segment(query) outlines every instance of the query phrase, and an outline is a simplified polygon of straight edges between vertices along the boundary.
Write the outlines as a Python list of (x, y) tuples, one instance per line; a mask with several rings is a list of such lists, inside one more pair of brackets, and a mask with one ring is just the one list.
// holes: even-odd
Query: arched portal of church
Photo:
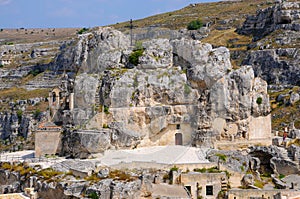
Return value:
[(176, 133), (175, 136), (175, 145), (183, 145), (182, 133)]

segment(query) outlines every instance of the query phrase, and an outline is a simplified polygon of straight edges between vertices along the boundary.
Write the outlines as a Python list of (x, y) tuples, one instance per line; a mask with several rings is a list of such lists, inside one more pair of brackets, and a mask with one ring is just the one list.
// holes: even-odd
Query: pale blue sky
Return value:
[(20, 28), (22, 27), (27, 28), (68, 27), (90, 27), (114, 24), (118, 22), (128, 21), (130, 19), (139, 19), (156, 14), (180, 9), (192, 3), (197, 3), (217, 1), (218, 0), (0, 0), (0, 28)]

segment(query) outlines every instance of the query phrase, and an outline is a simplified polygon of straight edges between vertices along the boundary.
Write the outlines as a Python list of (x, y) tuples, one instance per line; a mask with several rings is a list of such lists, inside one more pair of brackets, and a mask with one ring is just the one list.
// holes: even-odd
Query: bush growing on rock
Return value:
[(256, 101), (256, 102), (258, 105), (262, 104), (262, 98), (260, 97), (258, 97)]
[(87, 28), (83, 28), (81, 29), (76, 33), (78, 34), (82, 34), (90, 29)]
[(142, 55), (144, 51), (144, 49), (136, 49), (138, 50), (134, 50), (130, 55), (129, 58), (129, 62), (134, 65), (137, 66), (139, 62), (139, 57), (142, 56)]
[(203, 23), (199, 20), (195, 20), (191, 21), (187, 26), (187, 29), (190, 30), (196, 30), (202, 27), (203, 25)]

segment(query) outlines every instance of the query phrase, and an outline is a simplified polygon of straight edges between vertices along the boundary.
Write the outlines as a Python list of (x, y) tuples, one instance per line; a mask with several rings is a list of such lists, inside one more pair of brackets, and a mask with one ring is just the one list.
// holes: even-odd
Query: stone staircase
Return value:
[(221, 180), (221, 191), (227, 191), (228, 189), (228, 180), (223, 178)]

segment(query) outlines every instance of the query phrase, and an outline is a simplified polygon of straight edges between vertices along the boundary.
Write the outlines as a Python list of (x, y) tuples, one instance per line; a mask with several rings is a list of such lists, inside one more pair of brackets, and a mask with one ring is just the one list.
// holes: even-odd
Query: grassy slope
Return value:
[[(186, 28), (187, 24), (191, 21), (197, 19), (202, 19), (203, 22), (212, 22), (216, 24), (219, 21), (229, 19), (235, 19), (234, 25), (238, 26), (242, 24), (246, 16), (244, 15), (254, 14), (258, 8), (263, 8), (271, 5), (264, 0), (244, 0), (239, 2), (227, 2), (203, 3), (197, 4), (193, 6), (190, 5), (182, 9), (175, 11), (156, 15), (145, 18), (144, 19), (136, 20), (133, 22), (135, 26), (140, 27), (146, 27), (155, 25), (158, 26), (178, 30), (176, 29)], [(115, 28), (121, 29), (125, 27), (129, 26), (129, 22), (125, 22), (114, 25)]]
[[(233, 50), (244, 50), (246, 45), (251, 42), (251, 37), (242, 36), (235, 33), (235, 29), (241, 26), (245, 20), (247, 15), (251, 15), (256, 13), (257, 9), (265, 8), (273, 4), (264, 0), (244, 0), (239, 2), (229, 2), (201, 3), (194, 6), (190, 5), (182, 9), (175, 11), (156, 15), (133, 21), (133, 26), (141, 28), (151, 26), (157, 26), (163, 28), (167, 28), (176, 30), (186, 28), (188, 23), (193, 20), (200, 19), (205, 23), (211, 22), (211, 32), (208, 37), (203, 40), (203, 42), (207, 42), (212, 44), (215, 46), (225, 46)], [(125, 22), (112, 25), (116, 28), (123, 31), (128, 30), (129, 22)], [(230, 29), (219, 31), (216, 29), (221, 27), (227, 27)], [(227, 24), (223, 24), (224, 20), (228, 22)], [(237, 41), (232, 42), (233, 38)], [(235, 46), (242, 46), (238, 48)]]

